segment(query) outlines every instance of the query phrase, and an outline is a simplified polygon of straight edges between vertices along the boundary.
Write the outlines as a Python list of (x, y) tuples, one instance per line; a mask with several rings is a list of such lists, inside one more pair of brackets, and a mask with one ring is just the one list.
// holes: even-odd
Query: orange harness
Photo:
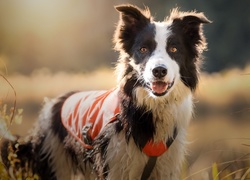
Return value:
[[(94, 91), (82, 92), (76, 93), (70, 96), (64, 103), (61, 112), (61, 116), (62, 122), (64, 126), (70, 134), (78, 140), (84, 148), (92, 149), (91, 143), (86, 140), (89, 138), (93, 140), (97, 137), (100, 132), (102, 132), (106, 125), (118, 119), (117, 118), (116, 115), (120, 113), (120, 109), (118, 95), (118, 89), (113, 89), (108, 91)], [(163, 141), (156, 143), (151, 140), (143, 147), (142, 151), (149, 156), (159, 156), (163, 154), (168, 149), (167, 145)]]

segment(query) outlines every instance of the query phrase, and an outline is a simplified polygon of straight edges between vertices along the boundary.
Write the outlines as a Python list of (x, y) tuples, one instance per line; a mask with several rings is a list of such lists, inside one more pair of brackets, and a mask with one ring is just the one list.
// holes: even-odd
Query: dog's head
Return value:
[(155, 98), (168, 96), (178, 83), (182, 83), (189, 89), (194, 90), (198, 81), (199, 62), (201, 58), (201, 54), (206, 47), (206, 42), (202, 30), (202, 24), (211, 22), (201, 13), (191, 12), (180, 12), (176, 9), (172, 10), (169, 17), (168, 17), (162, 22), (155, 22), (151, 16), (148, 9), (143, 10), (131, 5), (122, 5), (115, 8), (120, 12), (120, 19), (114, 37), (115, 49), (120, 51), (120, 61), (118, 67), (120, 82), (125, 78), (124, 87), (125, 93), (130, 94), (132, 89), (139, 88), (146, 92), (150, 96)]

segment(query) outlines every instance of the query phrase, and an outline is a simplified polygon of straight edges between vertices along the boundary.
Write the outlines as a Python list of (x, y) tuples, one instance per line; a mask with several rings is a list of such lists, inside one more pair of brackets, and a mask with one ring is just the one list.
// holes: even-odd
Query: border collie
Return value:
[(116, 70), (118, 81), (117, 87), (107, 91), (72, 92), (52, 100), (47, 100), (41, 112), (39, 120), (32, 133), (22, 142), (17, 137), (16, 141), (5, 140), (2, 144), (1, 153), (2, 159), (9, 173), (14, 171), (21, 172), (23, 178), (31, 174), (46, 180), (51, 179), (66, 180), (79, 178), (84, 179), (158, 179), (179, 179), (182, 163), (184, 159), (187, 127), (192, 116), (193, 109), (192, 94), (198, 84), (199, 65), (202, 58), (202, 53), (206, 48), (206, 43), (202, 28), (202, 24), (211, 22), (202, 13), (192, 12), (181, 12), (177, 9), (172, 10), (169, 17), (161, 22), (154, 21), (148, 9), (142, 10), (132, 5), (122, 5), (114, 7), (121, 14), (114, 36), (115, 49), (120, 52)]

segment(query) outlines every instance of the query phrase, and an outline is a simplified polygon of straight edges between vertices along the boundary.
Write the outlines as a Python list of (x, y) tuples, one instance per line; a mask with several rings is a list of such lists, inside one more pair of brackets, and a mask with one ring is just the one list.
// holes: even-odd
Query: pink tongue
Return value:
[(153, 82), (152, 85), (152, 90), (157, 93), (159, 94), (164, 93), (167, 89), (168, 85), (167, 87), (167, 83), (162, 82), (158, 81), (160, 82)]

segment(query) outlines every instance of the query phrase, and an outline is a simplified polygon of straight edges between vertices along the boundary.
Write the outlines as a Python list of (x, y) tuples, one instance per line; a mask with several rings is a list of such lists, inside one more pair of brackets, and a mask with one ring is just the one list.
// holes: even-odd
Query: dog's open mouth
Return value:
[(148, 88), (151, 90), (154, 95), (158, 96), (162, 96), (166, 94), (170, 89), (173, 85), (174, 83), (174, 79), (172, 82), (156, 81), (149, 84), (148, 83)]

